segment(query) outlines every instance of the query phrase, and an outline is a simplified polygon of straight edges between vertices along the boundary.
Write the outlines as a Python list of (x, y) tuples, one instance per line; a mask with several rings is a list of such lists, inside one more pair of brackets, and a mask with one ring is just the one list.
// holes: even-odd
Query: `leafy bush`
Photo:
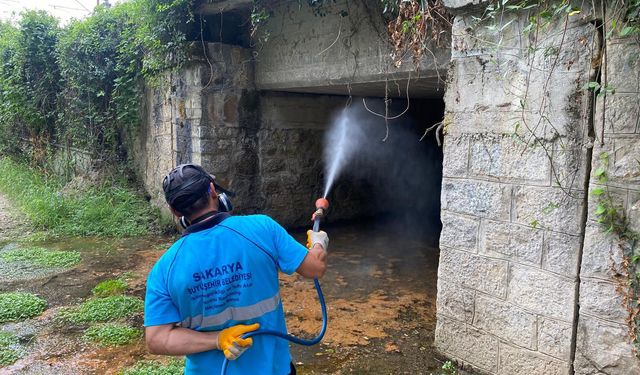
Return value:
[(0, 161), (0, 191), (10, 198), (34, 225), (36, 229), (47, 230), (54, 235), (84, 236), (88, 235), (117, 236), (127, 236), (142, 235), (148, 233), (152, 212), (148, 203), (141, 197), (123, 186), (124, 184), (117, 181), (104, 181), (100, 187), (94, 187), (72, 195), (65, 195), (61, 193), (63, 186), (56, 178), (49, 177), (34, 169), (3, 157)]
[(184, 360), (172, 359), (165, 364), (158, 361), (139, 361), (133, 366), (121, 372), (121, 375), (182, 375), (184, 372), (184, 367), (185, 365)]
[(35, 248), (19, 248), (0, 253), (0, 259), (11, 262), (23, 262), (38, 266), (53, 268), (70, 268), (80, 263), (81, 259), (80, 253), (76, 251), (52, 251), (42, 248), (33, 247)]
[(186, 39), (188, 23), (193, 19), (190, 0), (131, 0), (111, 7), (97, 6), (90, 17), (72, 22), (64, 28), (59, 27), (56, 19), (42, 11), (27, 11), (21, 14), (17, 25), (0, 21), (0, 144), (5, 151), (15, 150), (16, 139), (27, 139), (33, 148), (32, 156), (39, 163), (45, 161), (52, 142), (65, 147), (74, 146), (91, 152), (93, 158), (107, 164), (113, 161), (127, 162), (127, 156), (123, 146), (123, 135), (139, 124), (140, 105), (144, 81), (154, 81), (164, 70), (178, 66), (186, 60)]
[(0, 331), (0, 367), (12, 364), (13, 363), (18, 360), (20, 356), (18, 352), (14, 347), (18, 344), (18, 338), (13, 334), (8, 332)]
[(14, 292), (8, 293), (0, 293), (0, 323), (3, 323), (13, 321), (20, 321), (40, 315), (45, 310), (47, 305), (46, 301), (30, 293)]
[(120, 279), (109, 279), (111, 280), (106, 280), (98, 284), (92, 291), (93, 295), (97, 297), (104, 297), (116, 295), (123, 294), (126, 290), (128, 286), (124, 280)]
[(59, 317), (65, 320), (78, 324), (101, 322), (111, 322), (123, 318), (130, 317), (142, 311), (144, 307), (144, 302), (138, 298), (127, 296), (111, 296), (103, 298), (93, 298), (86, 301), (77, 307), (64, 310), (59, 312)]
[(84, 336), (85, 340), (97, 343), (103, 346), (120, 346), (130, 344), (138, 340), (143, 335), (140, 329), (125, 326), (117, 324), (105, 324), (103, 325), (95, 325), (90, 327), (85, 331)]

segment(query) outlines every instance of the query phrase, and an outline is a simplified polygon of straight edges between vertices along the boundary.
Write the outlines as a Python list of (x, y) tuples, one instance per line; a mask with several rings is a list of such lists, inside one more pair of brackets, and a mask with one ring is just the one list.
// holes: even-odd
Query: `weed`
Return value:
[(17, 361), (20, 357), (17, 351), (13, 349), (8, 348), (4, 349), (5, 348), (0, 348), (0, 367), (5, 366), (12, 364)]
[(45, 310), (47, 305), (46, 301), (30, 293), (14, 292), (8, 293), (0, 293), (0, 323), (23, 320), (40, 315)]
[(85, 332), (83, 338), (88, 341), (94, 342), (102, 346), (118, 346), (130, 344), (138, 340), (143, 335), (140, 329), (130, 327), (118, 324), (103, 324), (101, 325), (95, 325), (88, 328)]
[(143, 310), (144, 302), (138, 298), (120, 295), (121, 296), (111, 296), (103, 298), (93, 298), (86, 301), (77, 307), (64, 310), (59, 312), (59, 318), (78, 324), (98, 322), (110, 322), (122, 318), (130, 317)]
[(452, 362), (448, 360), (448, 361), (445, 362), (442, 367), (443, 373), (445, 375), (456, 375), (458, 374), (456, 369)]
[(103, 281), (93, 288), (92, 292), (94, 296), (99, 297), (104, 297), (123, 294), (126, 290), (128, 286), (126, 282), (121, 278), (117, 279), (112, 279)]
[(24, 262), (29, 264), (51, 268), (70, 268), (80, 263), (81, 259), (80, 253), (75, 251), (52, 251), (42, 248), (34, 247), (32, 248), (19, 248), (0, 253), (0, 259), (10, 262)]
[(19, 354), (13, 347), (18, 344), (18, 338), (13, 334), (8, 332), (0, 331), (0, 367), (12, 364), (20, 357)]
[(119, 375), (182, 375), (184, 372), (184, 365), (185, 367), (184, 359), (181, 360), (177, 359), (171, 359), (165, 364), (158, 361), (139, 361), (133, 366), (122, 371)]
[(45, 230), (54, 236), (85, 236), (89, 235), (106, 236), (131, 236), (147, 234), (153, 213), (150, 206), (143, 198), (127, 188), (119, 181), (104, 181), (101, 185), (71, 194), (63, 194), (63, 184), (56, 177), (48, 176), (41, 172), (4, 157), (0, 161), (0, 191), (10, 198), (38, 230)]

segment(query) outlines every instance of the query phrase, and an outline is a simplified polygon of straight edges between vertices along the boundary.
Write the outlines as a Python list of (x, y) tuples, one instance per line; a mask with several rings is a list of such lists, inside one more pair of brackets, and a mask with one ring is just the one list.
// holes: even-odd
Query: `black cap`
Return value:
[(211, 175), (200, 166), (193, 164), (182, 164), (173, 169), (169, 174), (164, 177), (162, 185), (166, 200), (169, 205), (178, 211), (189, 207), (205, 194), (209, 188), (209, 184), (214, 181), (215, 177)]

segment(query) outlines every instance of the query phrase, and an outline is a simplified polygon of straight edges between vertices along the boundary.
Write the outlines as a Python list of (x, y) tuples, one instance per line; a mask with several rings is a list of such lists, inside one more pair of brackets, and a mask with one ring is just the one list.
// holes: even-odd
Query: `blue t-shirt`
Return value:
[[(148, 277), (145, 304), (145, 327), (179, 322), (182, 327), (202, 331), (218, 331), (237, 324), (260, 323), (260, 328), (287, 332), (282, 304), (279, 293), (278, 270), (291, 275), (299, 267), (307, 253), (307, 249), (290, 236), (286, 230), (269, 217), (262, 215), (228, 217), (213, 227), (189, 234), (172, 245), (155, 264)], [(291, 358), (286, 340), (267, 335), (253, 337), (253, 345), (238, 359), (230, 362), (227, 374), (289, 374)], [(219, 374), (224, 357), (219, 349), (186, 356), (186, 374)]]

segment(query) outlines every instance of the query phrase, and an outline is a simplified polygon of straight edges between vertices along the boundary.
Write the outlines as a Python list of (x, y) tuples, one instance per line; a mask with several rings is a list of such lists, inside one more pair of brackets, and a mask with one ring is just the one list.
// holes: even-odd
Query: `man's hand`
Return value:
[(257, 323), (250, 325), (237, 325), (221, 330), (218, 336), (218, 347), (224, 354), (227, 359), (231, 360), (235, 360), (246, 350), (253, 344), (252, 338), (244, 339), (240, 337), (245, 333), (254, 331), (258, 329), (260, 325)]
[(329, 238), (326, 232), (322, 231), (315, 232), (311, 230), (307, 230), (307, 248), (310, 249), (316, 244), (318, 244), (324, 249), (322, 250), (328, 251)]

